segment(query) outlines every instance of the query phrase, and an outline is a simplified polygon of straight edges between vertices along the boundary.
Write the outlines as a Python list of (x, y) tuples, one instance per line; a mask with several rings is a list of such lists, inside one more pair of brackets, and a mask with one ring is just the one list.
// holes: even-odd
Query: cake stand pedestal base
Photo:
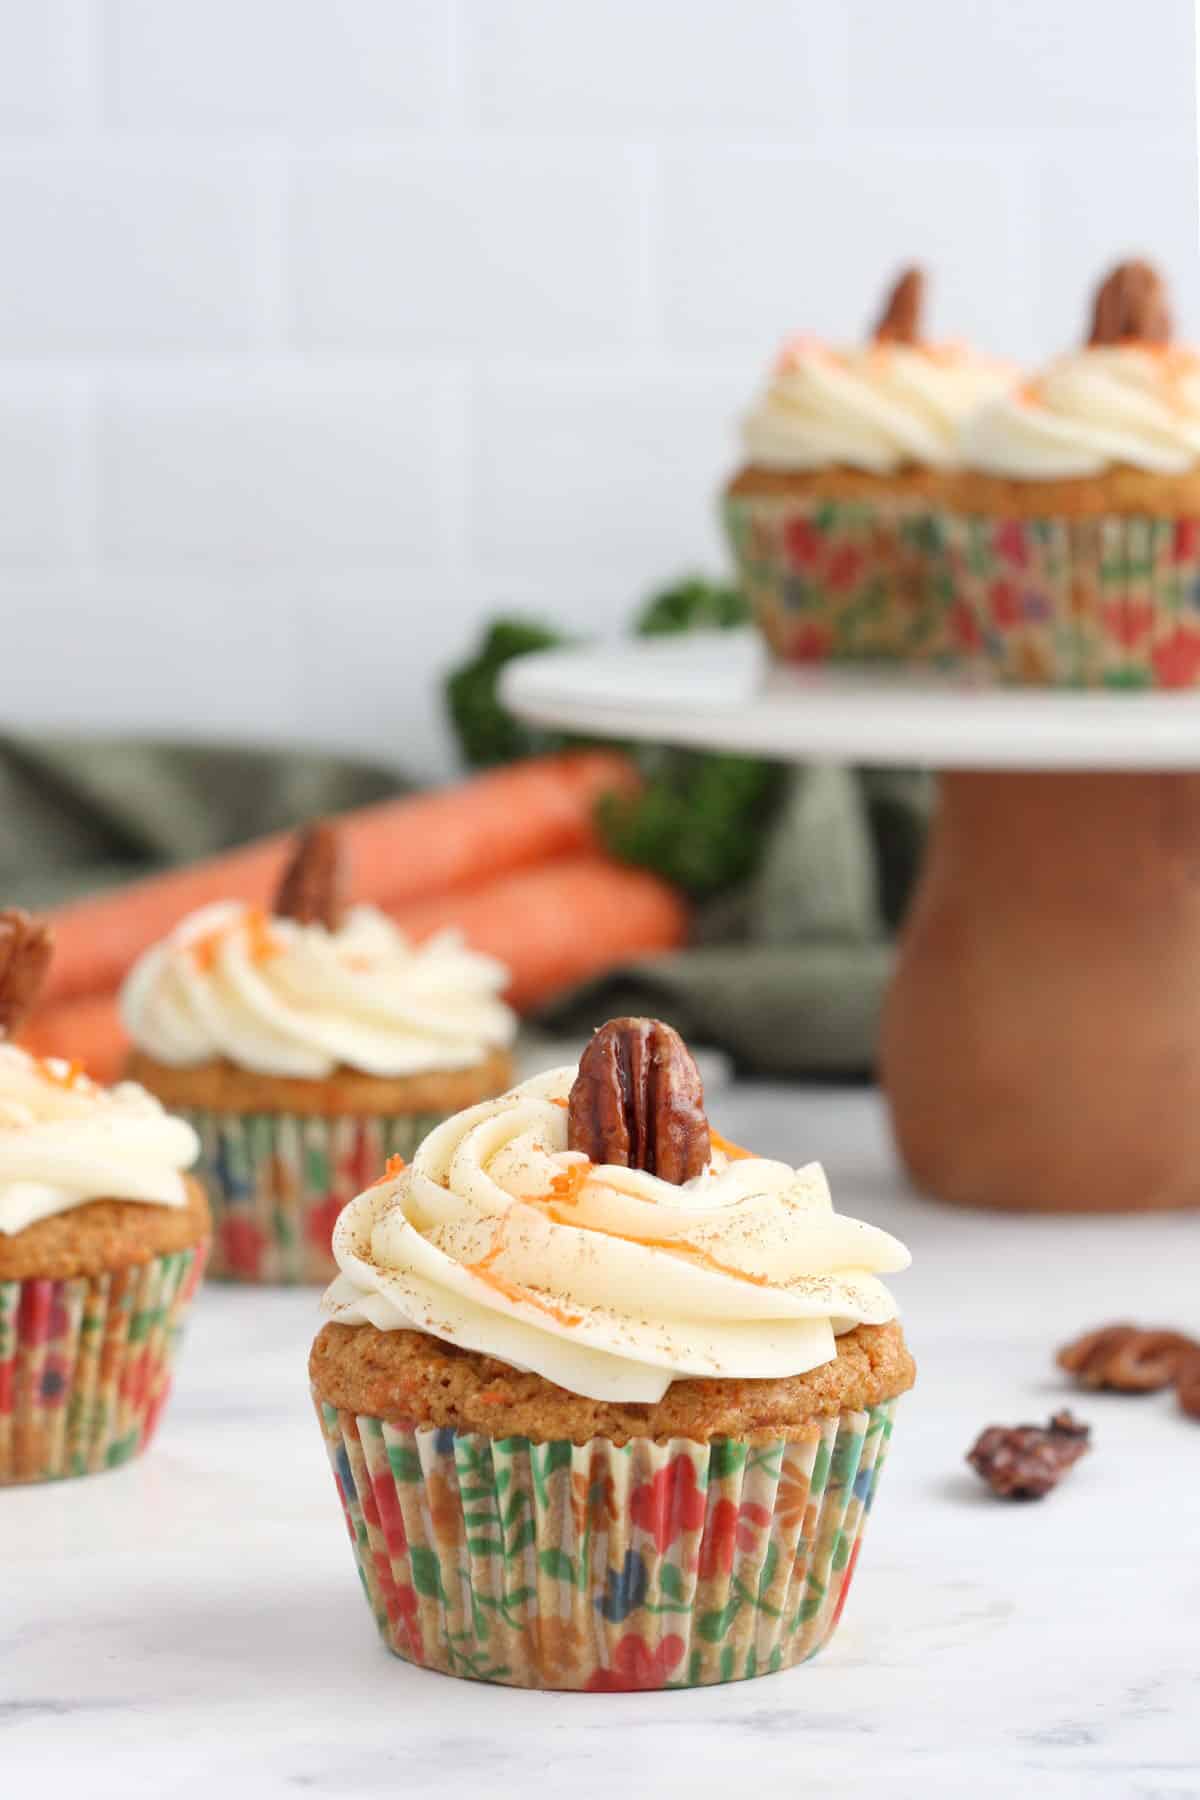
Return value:
[(968, 1206), (1045, 1211), (1130, 1211), (1200, 1206), (1200, 775), (1192, 773), (1026, 773), (949, 771), (942, 776), (938, 815), (885, 1011), (881, 1062), (897, 1146), (915, 1183), (943, 1200)]

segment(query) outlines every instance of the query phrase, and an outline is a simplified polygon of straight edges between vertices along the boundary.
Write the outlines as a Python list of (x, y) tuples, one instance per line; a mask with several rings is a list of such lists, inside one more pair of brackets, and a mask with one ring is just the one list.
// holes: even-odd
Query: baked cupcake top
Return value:
[(1056, 359), (1043, 373), (979, 411), (964, 429), (963, 461), (973, 471), (1020, 480), (1090, 477), (1120, 465), (1156, 474), (1182, 474), (1200, 464), (1200, 354), (1172, 344), (1166, 289), (1157, 273), (1145, 262), (1133, 261), (1116, 266), (1097, 290), (1087, 344)]
[(743, 424), (743, 445), (753, 466), (781, 471), (808, 471), (838, 465), (885, 476), (911, 464), (940, 468), (956, 463), (962, 422), (983, 403), (1013, 385), (1014, 373), (1008, 364), (980, 355), (962, 344), (925, 342), (919, 333), (925, 281), (921, 270), (910, 267), (897, 280), (869, 341), (859, 347), (835, 348), (804, 334), (785, 343), (766, 389)]
[[(15, 1044), (0, 1041), (0, 1235), (13, 1236), (44, 1219), (102, 1198), (181, 1208), (190, 1202), (184, 1173), (200, 1152), (198, 1140), (190, 1125), (167, 1114), (156, 1099), (131, 1082), (105, 1090), (74, 1065), (55, 1059), (38, 1059)], [(21, 912), (0, 913), (0, 1036), (15, 1030), (34, 999), (50, 959), (50, 933)]]
[(191, 915), (136, 962), (121, 991), (121, 1014), (136, 1047), (168, 1067), (195, 1067), (220, 1059), (247, 1071), (270, 1076), (322, 1079), (341, 1067), (387, 1078), (473, 1067), (515, 1036), (516, 1018), (498, 997), (509, 980), (504, 965), (467, 947), (458, 934), (448, 931), (414, 947), (385, 915), (367, 906), (343, 910), (338, 848), (330, 826), (315, 826), (303, 835), (270, 914), (238, 902), (216, 903)]
[(908, 1251), (885, 1232), (835, 1213), (822, 1170), (760, 1159), (709, 1132), (696, 1065), (674, 1031), (653, 1020), (616, 1020), (596, 1034), (578, 1066), (556, 1069), (446, 1121), (427, 1137), (409, 1167), (393, 1161), (380, 1181), (350, 1202), (334, 1227), (333, 1252), (342, 1273), (327, 1291), (323, 1306), (335, 1322), (420, 1331), (535, 1374), (589, 1400), (655, 1403), (677, 1377), (768, 1378), (802, 1374), (835, 1358), (838, 1334), (895, 1318), (895, 1303), (878, 1275), (907, 1267)]

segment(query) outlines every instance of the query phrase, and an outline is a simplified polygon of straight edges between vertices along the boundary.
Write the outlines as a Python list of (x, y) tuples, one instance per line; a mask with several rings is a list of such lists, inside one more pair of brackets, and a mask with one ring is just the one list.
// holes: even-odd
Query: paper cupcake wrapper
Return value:
[(621, 1449), (605, 1439), (541, 1444), (393, 1423), (340, 1411), (314, 1394), (365, 1595), (387, 1647), (406, 1661), (462, 1677), (524, 1687), (602, 1691), (700, 1686), (774, 1672), (810, 1658), (830, 1638), (844, 1606), (891, 1433), (894, 1402), (814, 1422), (802, 1441), (750, 1445), (734, 1441), (638, 1440)]
[(173, 1356), (185, 1315), (203, 1271), (204, 1247), (172, 1253), (107, 1275), (66, 1280), (34, 1279), (0, 1281), (0, 1485), (58, 1479), (119, 1467), (147, 1447), (169, 1393)]
[(950, 596), (941, 559), (936, 555), (939, 526), (926, 501), (881, 493), (877, 499), (838, 500), (770, 495), (726, 496), (725, 518), (739, 572), (740, 584), (773, 651), (783, 660), (805, 662), (847, 659), (879, 659), (945, 663), (955, 660), (950, 630)]
[(180, 1107), (171, 1109), (195, 1126), (202, 1150), (193, 1172), (206, 1187), (215, 1225), (209, 1277), (264, 1284), (328, 1283), (339, 1273), (330, 1250), (333, 1225), (342, 1207), (380, 1175), (389, 1156), (398, 1154), (408, 1160), (425, 1136), (448, 1115), (437, 1113), (378, 1116), (326, 1116), (279, 1113), (237, 1113)]
[(1085, 519), (1011, 519), (966, 515), (946, 518), (939, 529), (937, 554), (945, 571), (943, 584), (952, 591), (951, 630), (959, 659), (1002, 681), (1043, 685), (1180, 688), (1200, 686), (1200, 519), (1107, 516)]

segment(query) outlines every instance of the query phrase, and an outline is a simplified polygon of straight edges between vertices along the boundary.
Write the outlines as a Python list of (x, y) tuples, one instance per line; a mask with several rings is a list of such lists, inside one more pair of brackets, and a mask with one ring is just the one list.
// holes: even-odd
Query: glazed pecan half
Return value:
[(570, 1149), (583, 1151), (593, 1163), (638, 1168), (677, 1185), (701, 1173), (710, 1157), (710, 1132), (704, 1109), (702, 1081), (696, 1063), (676, 1031), (660, 1021), (637, 1018), (612, 1019), (596, 1032), (583, 1054), (568, 1101), (568, 1142)]
[(1116, 266), (1097, 290), (1088, 344), (1094, 346), (1134, 342), (1161, 345), (1171, 338), (1171, 322), (1165, 286), (1157, 271), (1149, 264), (1140, 260), (1130, 260)]
[(292, 855), (281, 878), (272, 909), (275, 916), (292, 919), (301, 924), (321, 923), (333, 931), (340, 924), (344, 909), (345, 868), (338, 829), (331, 821), (317, 819), (298, 833)]
[(11, 1036), (32, 1010), (53, 956), (53, 934), (48, 926), (19, 909), (0, 910), (0, 1037)]
[(1127, 1393), (1151, 1393), (1167, 1388), (1177, 1380), (1183, 1361), (1194, 1352), (1200, 1353), (1200, 1345), (1186, 1335), (1172, 1330), (1144, 1328), (1125, 1323), (1117, 1323), (1088, 1333), (1062, 1348), (1056, 1356), (1058, 1366), (1074, 1376), (1079, 1385), (1088, 1389), (1106, 1389)]
[(1090, 1449), (1090, 1428), (1064, 1410), (1053, 1416), (1046, 1427), (1032, 1425), (994, 1426), (984, 1431), (966, 1457), (968, 1462), (1000, 1498), (1039, 1499), (1053, 1489), (1071, 1466)]
[(889, 342), (914, 345), (920, 342), (925, 286), (925, 274), (919, 266), (910, 266), (903, 270), (893, 285), (872, 335), (877, 343)]

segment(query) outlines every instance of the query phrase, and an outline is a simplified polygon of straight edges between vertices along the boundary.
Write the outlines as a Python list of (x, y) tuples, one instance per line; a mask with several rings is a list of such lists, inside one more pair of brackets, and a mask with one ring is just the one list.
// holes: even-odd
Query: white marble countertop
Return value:
[(809, 1666), (770, 1678), (693, 1692), (601, 1697), (528, 1694), (413, 1671), (384, 1652), (359, 1590), (305, 1381), (305, 1355), (316, 1322), (314, 1293), (212, 1287), (201, 1293), (160, 1437), (147, 1458), (106, 1476), (0, 1493), (0, 1794), (134, 1796), (295, 1795), (435, 1797), (720, 1795), (783, 1777), (793, 1792), (1178, 1799), (1200, 1795), (1200, 1435), (1166, 1398), (1070, 1397), (1095, 1429), (1096, 1451), (1041, 1505), (994, 1502), (963, 1464), (963, 1453), (984, 1423), (1045, 1418), (1066, 1396), (1052, 1366), (1053, 1346), (1079, 1329), (1130, 1314), (1150, 1322), (1199, 1325), (1197, 1217), (1070, 1221), (965, 1215), (912, 1198), (894, 1171), (878, 1099), (870, 1093), (740, 1086), (723, 1093), (712, 1112), (727, 1135), (788, 1159), (823, 1158), (840, 1206), (904, 1236), (917, 1260), (898, 1285), (922, 1378), (904, 1405), (853, 1596), (832, 1647)]

